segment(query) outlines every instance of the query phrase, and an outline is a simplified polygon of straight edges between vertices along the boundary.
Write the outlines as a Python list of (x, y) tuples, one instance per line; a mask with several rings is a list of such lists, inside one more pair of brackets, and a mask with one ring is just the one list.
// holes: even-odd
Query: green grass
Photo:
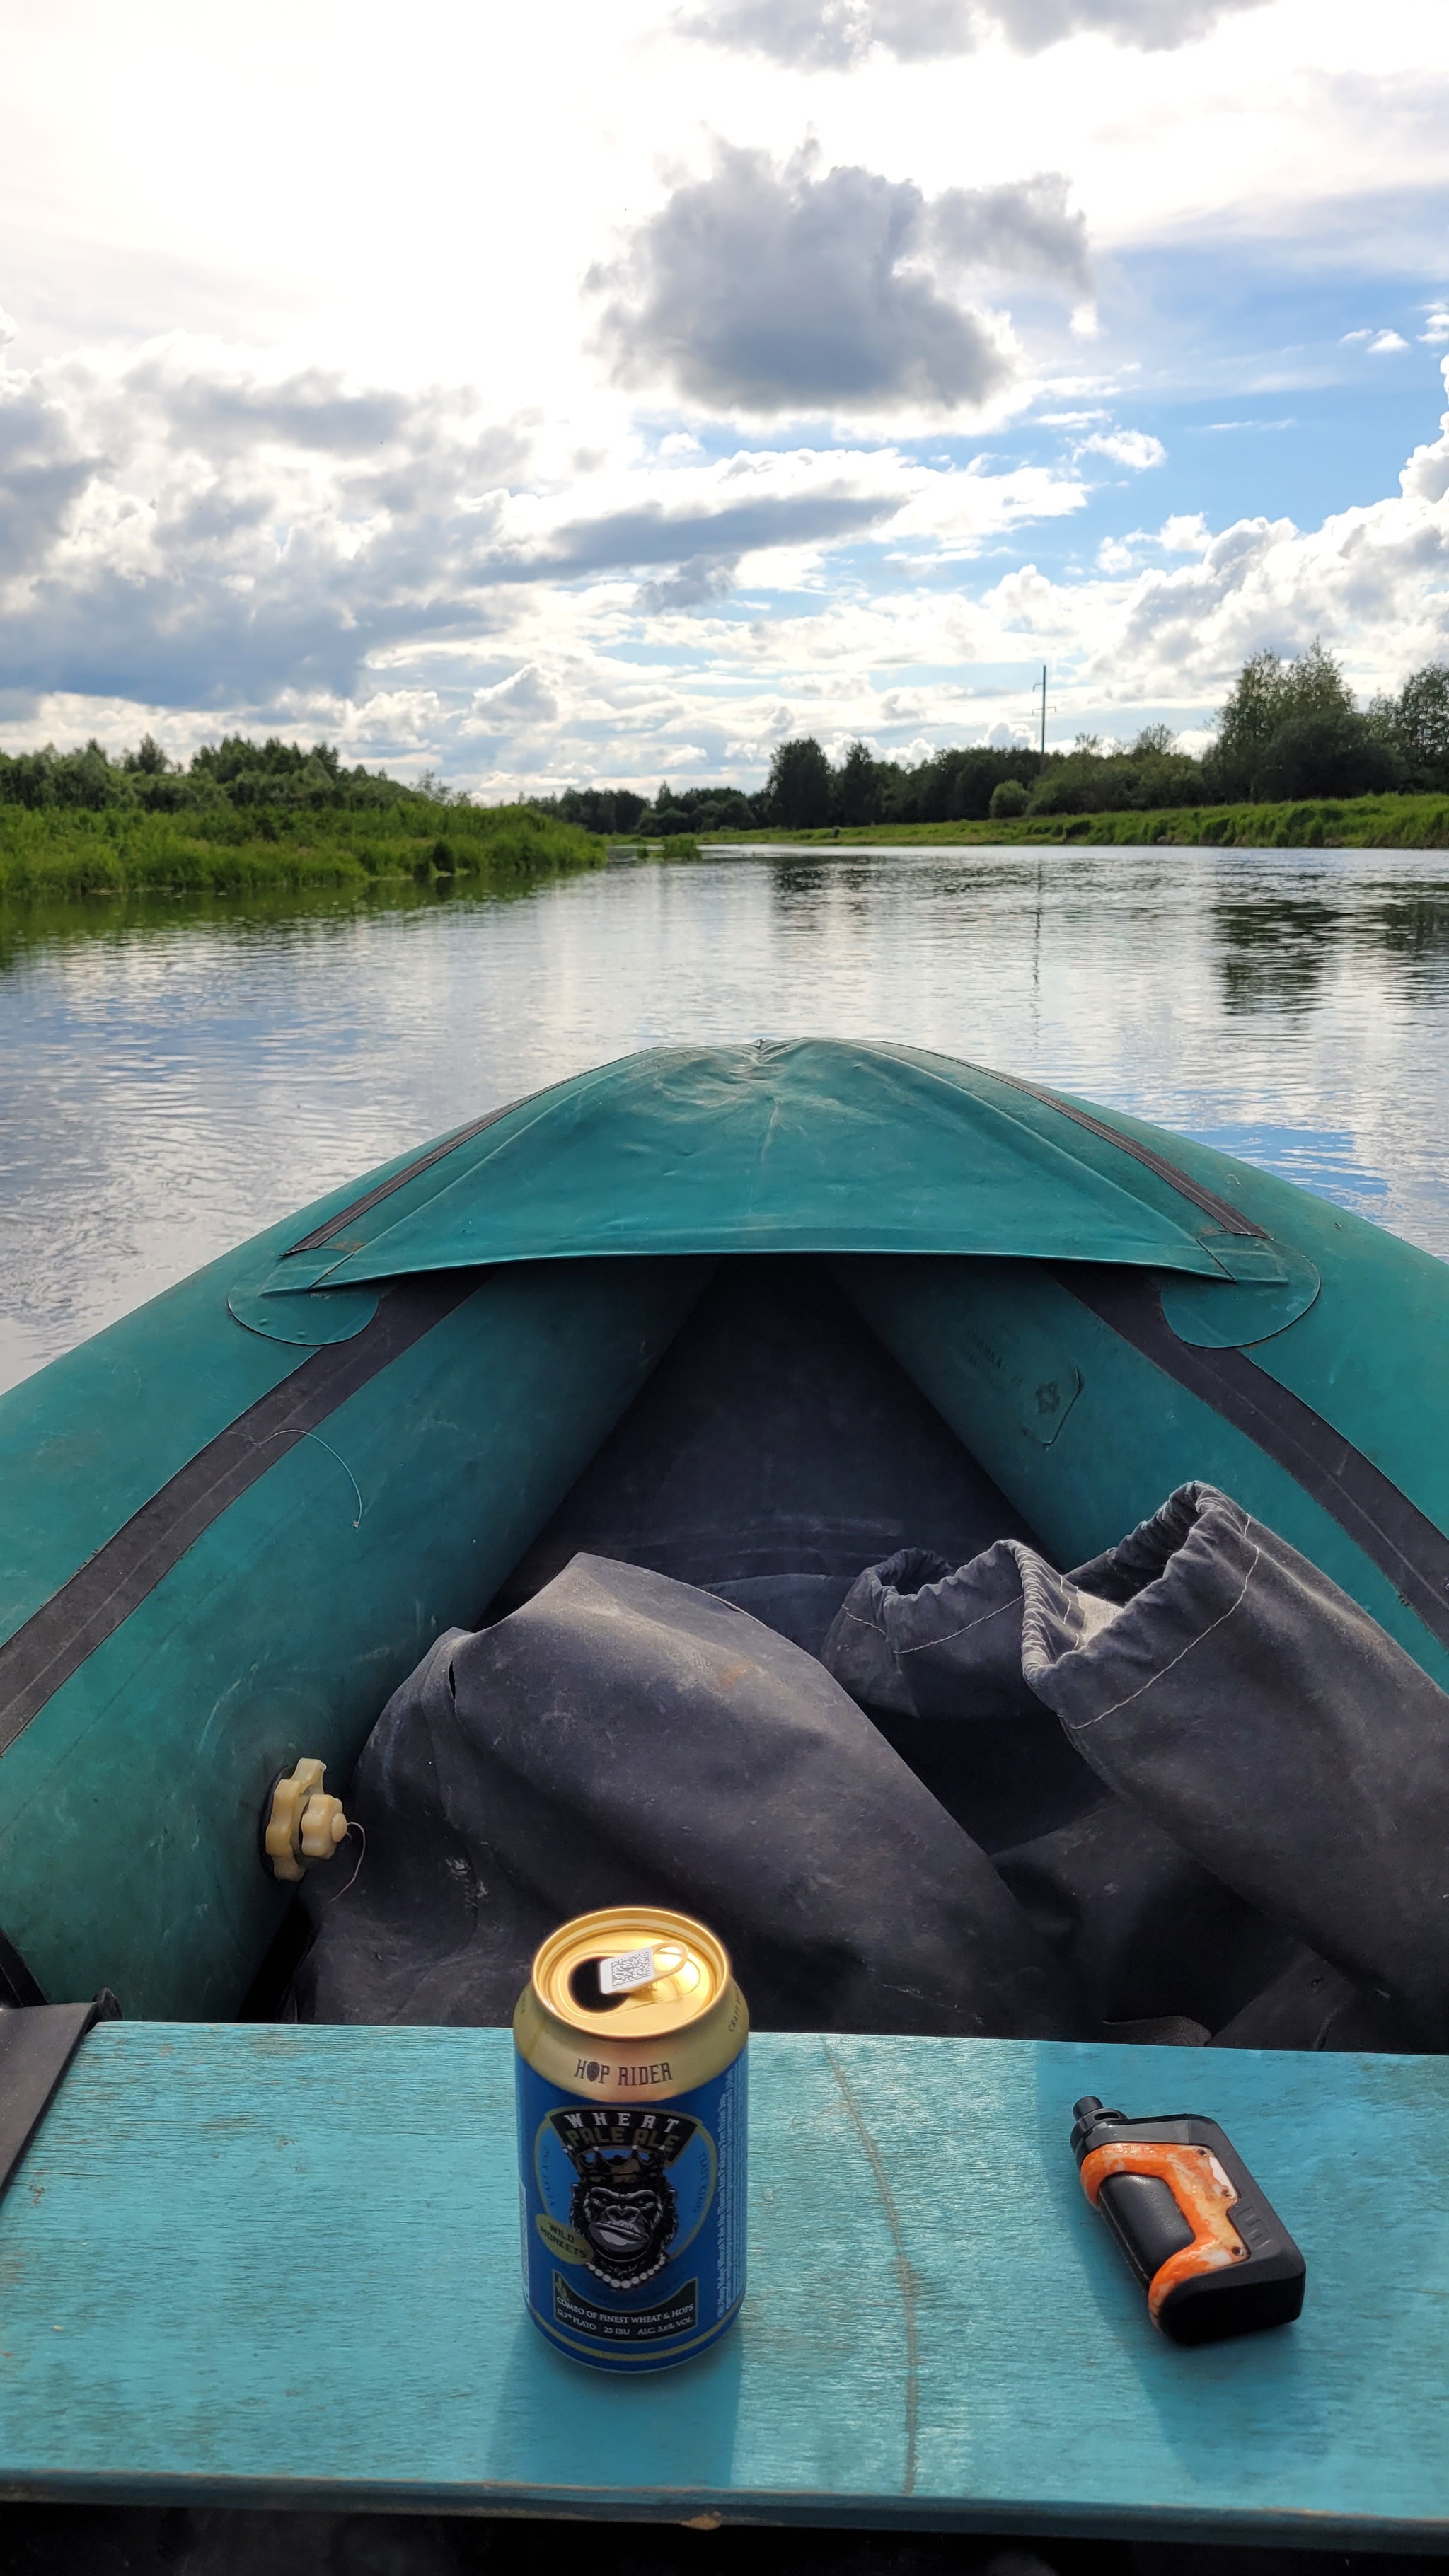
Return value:
[(530, 808), (446, 806), (418, 798), (381, 808), (273, 815), (232, 809), (159, 815), (116, 805), (97, 812), (0, 806), (0, 899), (33, 902), (146, 894), (235, 893), (297, 887), (357, 887), (409, 880), (422, 885), (469, 879), (505, 890), (604, 864), (604, 842)]
[(839, 846), (866, 844), (891, 845), (1162, 845), (1261, 848), (1292, 847), (1354, 847), (1396, 849), (1449, 849), (1449, 797), (1439, 794), (1388, 794), (1345, 801), (1309, 800), (1286, 804), (1230, 805), (1070, 816), (1027, 816), (993, 821), (879, 825), (828, 829), (714, 835), (712, 841)]

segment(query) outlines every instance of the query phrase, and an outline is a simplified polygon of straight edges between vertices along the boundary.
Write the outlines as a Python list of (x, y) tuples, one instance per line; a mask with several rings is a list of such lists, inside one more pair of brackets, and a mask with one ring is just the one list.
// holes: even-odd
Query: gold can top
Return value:
[(530, 1983), (541, 2006), (568, 2027), (617, 2044), (648, 2041), (682, 2032), (706, 2016), (732, 1983), (731, 1963), (721, 1941), (700, 1922), (667, 1909), (634, 1906), (598, 1910), (565, 1923), (542, 1944), (533, 1961)]

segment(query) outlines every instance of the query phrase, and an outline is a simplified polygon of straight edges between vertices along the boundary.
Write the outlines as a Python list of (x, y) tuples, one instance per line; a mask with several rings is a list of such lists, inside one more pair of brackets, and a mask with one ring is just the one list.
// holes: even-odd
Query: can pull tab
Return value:
[(598, 1963), (598, 1978), (601, 1993), (611, 1996), (624, 1994), (654, 1984), (656, 1977), (655, 1955), (651, 1946), (615, 1956), (601, 1958)]

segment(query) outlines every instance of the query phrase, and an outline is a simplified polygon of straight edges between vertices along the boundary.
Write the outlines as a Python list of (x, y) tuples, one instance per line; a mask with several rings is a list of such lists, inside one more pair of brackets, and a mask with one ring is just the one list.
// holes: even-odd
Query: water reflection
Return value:
[(1329, 884), (1311, 889), (1272, 889), (1228, 897), (1214, 904), (1213, 917), (1221, 952), (1224, 1002), (1227, 1010), (1300, 1009), (1313, 1003), (1335, 954), (1346, 945), (1357, 952), (1360, 966), (1371, 951), (1425, 970), (1426, 979), (1437, 984), (1449, 973), (1449, 886), (1435, 882), (1410, 886), (1363, 881)]
[(1449, 1254), (1449, 1181), (1440, 1172), (1436, 1137), (1449, 1082), (1449, 880), (1441, 853), (857, 849), (707, 855), (683, 866), (633, 862), (504, 902), (422, 888), (0, 913), (0, 1383), (8, 1381), (254, 1230), (385, 1156), (516, 1093), (643, 1044), (801, 1032), (896, 1039), (1004, 1066), (1198, 1134)]
[(1344, 914), (1317, 898), (1306, 898), (1294, 901), (1224, 901), (1213, 906), (1213, 927), (1220, 951), (1224, 1006), (1229, 1012), (1300, 1011), (1316, 1000), (1334, 943), (1346, 927)]
[(1201, 1140), (1225, 1153), (1272, 1170), (1302, 1187), (1365, 1215), (1381, 1215), (1374, 1203), (1386, 1200), (1390, 1186), (1385, 1176), (1364, 1167), (1354, 1134), (1346, 1129), (1276, 1126), (1260, 1121), (1196, 1130)]
[(1430, 886), (1407, 893), (1394, 890), (1381, 894), (1373, 911), (1377, 938), (1387, 954), (1433, 970), (1435, 981), (1442, 981), (1449, 970), (1449, 887)]

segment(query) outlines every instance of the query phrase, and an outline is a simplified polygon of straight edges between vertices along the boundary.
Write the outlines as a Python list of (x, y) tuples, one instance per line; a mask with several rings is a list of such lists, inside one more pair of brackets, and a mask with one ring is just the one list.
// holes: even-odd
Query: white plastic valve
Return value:
[(310, 1865), (330, 1860), (350, 1829), (341, 1800), (324, 1790), (325, 1764), (314, 1756), (299, 1759), (290, 1775), (278, 1780), (273, 1790), (264, 1833), (264, 1849), (274, 1877), (291, 1883), (301, 1879)]

